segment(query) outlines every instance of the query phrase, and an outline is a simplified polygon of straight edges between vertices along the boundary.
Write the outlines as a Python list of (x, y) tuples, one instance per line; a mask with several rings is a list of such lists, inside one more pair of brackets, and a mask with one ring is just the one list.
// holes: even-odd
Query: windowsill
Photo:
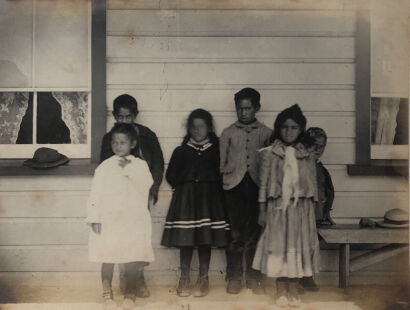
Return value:
[(408, 177), (408, 166), (404, 165), (369, 165), (351, 164), (347, 166), (347, 171), (349, 175), (354, 176), (401, 176)]
[(25, 166), (23, 166), (23, 160), (0, 160), (0, 176), (21, 176), (44, 175), (93, 175), (94, 171), (98, 164), (96, 163), (92, 163), (90, 159), (71, 159), (67, 164), (52, 168), (42, 169), (36, 169)]

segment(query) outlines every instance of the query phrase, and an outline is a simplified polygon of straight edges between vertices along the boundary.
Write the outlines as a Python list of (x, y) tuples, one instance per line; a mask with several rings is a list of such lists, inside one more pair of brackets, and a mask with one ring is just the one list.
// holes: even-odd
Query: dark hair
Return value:
[(212, 117), (211, 113), (203, 109), (197, 109), (193, 111), (192, 111), (189, 116), (187, 120), (186, 127), (187, 132), (183, 140), (183, 144), (187, 143), (189, 141), (190, 137), (189, 129), (193, 124), (193, 120), (196, 119), (200, 119), (204, 120), (209, 130), (208, 136), (211, 142), (218, 145), (219, 141), (217, 136), (215, 133), (213, 121), (213, 117)]
[(316, 138), (323, 137), (327, 142), (327, 135), (325, 131), (321, 128), (317, 127), (311, 127), (306, 130), (306, 135), (314, 139), (318, 139)]
[(237, 106), (241, 100), (250, 100), (254, 108), (258, 110), (261, 106), (260, 101), (260, 93), (256, 90), (252, 88), (244, 88), (237, 92), (234, 96), (235, 106)]
[(283, 140), (282, 139), (280, 133), (280, 129), (283, 124), (287, 119), (291, 119), (295, 121), (300, 127), (301, 131), (301, 133), (298, 138), (297, 141), (302, 141), (305, 135), (306, 123), (306, 119), (302, 112), (300, 108), (297, 104), (296, 104), (279, 113), (274, 123), (274, 129), (270, 139), (271, 143), (272, 142), (277, 139)]
[(138, 135), (135, 128), (133, 124), (121, 123), (116, 123), (113, 127), (110, 132), (112, 140), (113, 135), (117, 133), (121, 133), (127, 135), (127, 136), (130, 140), (131, 141), (136, 141), (138, 147), (139, 143)]
[(114, 115), (118, 115), (121, 108), (122, 108), (129, 110), (135, 117), (138, 113), (138, 104), (135, 98), (127, 94), (123, 94), (115, 98), (113, 102), (113, 111)]

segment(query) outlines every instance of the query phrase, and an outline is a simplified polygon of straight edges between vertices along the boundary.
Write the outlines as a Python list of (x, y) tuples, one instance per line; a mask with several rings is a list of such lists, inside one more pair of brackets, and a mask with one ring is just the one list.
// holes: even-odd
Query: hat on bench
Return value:
[(399, 208), (395, 208), (389, 210), (385, 213), (384, 218), (382, 221), (376, 221), (376, 224), (381, 227), (388, 228), (404, 228), (409, 227), (409, 213), (404, 210)]
[(45, 147), (39, 147), (35, 152), (32, 159), (24, 160), (23, 165), (33, 168), (40, 169), (54, 168), (55, 167), (66, 164), (70, 159), (66, 156), (53, 149)]

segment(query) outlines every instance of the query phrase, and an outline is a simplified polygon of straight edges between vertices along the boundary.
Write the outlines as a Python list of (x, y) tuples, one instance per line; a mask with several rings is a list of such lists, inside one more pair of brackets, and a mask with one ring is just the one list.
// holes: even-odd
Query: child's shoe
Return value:
[(315, 283), (313, 277), (302, 277), (299, 282), (301, 286), (302, 286), (304, 290), (313, 291), (317, 291), (319, 290), (319, 286)]
[(208, 275), (204, 275), (206, 276), (202, 276), (198, 277), (197, 283), (196, 283), (193, 295), (195, 296), (193, 297), (203, 297), (207, 295), (209, 291), (209, 282)]
[(137, 297), (142, 298), (147, 298), (150, 296), (150, 292), (147, 287), (145, 281), (145, 280), (143, 277), (138, 280), (138, 281), (136, 289), (136, 293)]
[(288, 283), (281, 281), (277, 281), (276, 285), (277, 287), (276, 301), (275, 302), (277, 306), (282, 307), (287, 307), (288, 305), (288, 296), (287, 298), (288, 292)]
[(123, 309), (125, 310), (129, 310), (134, 308), (135, 306), (135, 302), (136, 296), (134, 295), (125, 295), (124, 300), (122, 306)]
[(265, 288), (263, 282), (259, 279), (249, 279), (251, 280), (247, 280), (246, 283), (247, 288), (251, 289), (253, 293), (253, 294), (260, 295), (264, 295), (265, 293)]
[(291, 307), (300, 307), (301, 303), (301, 302), (298, 291), (298, 282), (290, 282), (288, 288), (288, 305)]
[(238, 279), (232, 278), (228, 280), (227, 288), (226, 289), (227, 293), (232, 294), (239, 294), (241, 290), (242, 286), (242, 282), (241, 279)]
[(109, 290), (104, 290), (103, 293), (103, 308), (107, 310), (115, 309), (118, 307), (113, 299), (113, 294), (111, 289)]
[(190, 280), (188, 277), (181, 277), (178, 284), (177, 291), (177, 295), (180, 297), (187, 297), (191, 295)]

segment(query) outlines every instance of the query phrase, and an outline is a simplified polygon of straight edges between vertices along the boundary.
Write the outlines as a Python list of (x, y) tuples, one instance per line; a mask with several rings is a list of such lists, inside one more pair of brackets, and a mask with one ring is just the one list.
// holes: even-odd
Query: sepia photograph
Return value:
[(409, 209), (409, 144), (410, 0), (0, 0), (0, 310), (113, 310), (117, 309), (166, 310), (274, 310), (284, 309), (329, 310), (410, 310)]

